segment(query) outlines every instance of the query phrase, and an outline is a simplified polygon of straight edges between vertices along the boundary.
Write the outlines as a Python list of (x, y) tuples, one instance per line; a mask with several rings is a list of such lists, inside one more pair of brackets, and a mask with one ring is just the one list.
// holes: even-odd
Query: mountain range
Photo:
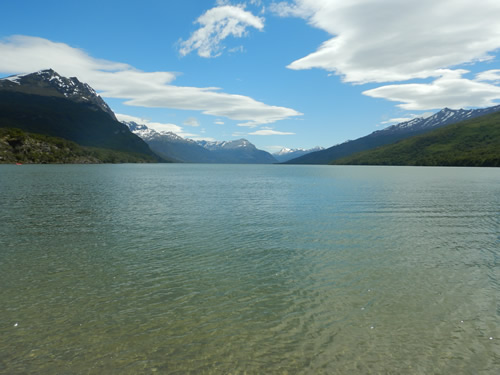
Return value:
[[(0, 128), (16, 128), (25, 132), (60, 138), (65, 140), (72, 141), (81, 146), (114, 151), (120, 153), (120, 160), (157, 162), (161, 160), (142, 139), (131, 133), (127, 127), (119, 122), (110, 108), (90, 86), (81, 82), (75, 77), (69, 78), (63, 77), (50, 69), (28, 74), (8, 77), (0, 80)], [(123, 154), (129, 154), (131, 159), (123, 158)]]
[(278, 162), (270, 153), (258, 149), (246, 139), (242, 139), (231, 141), (198, 141), (183, 138), (171, 132), (157, 131), (146, 126), (135, 122), (122, 122), (135, 134), (142, 138), (158, 155), (181, 162), (198, 163), (231, 163), (270, 164)]
[(307, 149), (297, 148), (299, 149), (282, 148), (279, 152), (271, 154), (276, 158), (274, 159), (276, 159), (281, 163), (306, 155), (310, 153), (320, 151), (325, 149), (322, 147), (318, 146), (311, 149)]
[[(147, 162), (170, 161), (204, 163), (252, 163), (327, 164), (331, 163), (362, 164), (462, 165), (481, 165), (496, 166), (500, 147), (497, 137), (499, 117), (492, 115), (500, 113), (500, 105), (482, 109), (463, 109), (455, 110), (446, 108), (427, 118), (417, 118), (376, 131), (366, 136), (324, 149), (316, 148), (308, 150), (283, 148), (280, 152), (273, 154), (258, 149), (246, 139), (230, 141), (200, 141), (183, 138), (173, 133), (157, 131), (133, 122), (120, 123), (111, 109), (92, 87), (74, 77), (62, 77), (51, 68), (34, 73), (12, 76), (0, 79), (0, 162), (11, 162), (15, 160), (34, 163), (57, 162)], [(401, 153), (414, 156), (407, 159)]]
[(361, 152), (333, 161), (332, 164), (349, 165), (408, 165), (431, 166), (469, 166), (500, 167), (500, 110), (492, 113), (438, 128), (426, 133), (405, 139), (398, 142)]
[(288, 164), (328, 164), (340, 159), (354, 154), (363, 151), (394, 143), (398, 141), (429, 132), (444, 126), (475, 118), (499, 111), (500, 111), (500, 105), (482, 109), (473, 109), (467, 110), (463, 109), (455, 110), (446, 108), (427, 118), (417, 118), (391, 126), (355, 140), (350, 140), (323, 150), (315, 152), (287, 161)]

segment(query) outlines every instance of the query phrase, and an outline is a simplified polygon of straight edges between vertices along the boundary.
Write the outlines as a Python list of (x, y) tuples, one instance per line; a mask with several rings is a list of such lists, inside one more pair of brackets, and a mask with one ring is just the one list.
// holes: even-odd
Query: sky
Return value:
[(427, 116), (445, 107), (456, 109), (500, 105), (500, 0), (243, 0), (121, 1), (3, 0), (0, 4), (0, 77), (52, 68), (63, 76), (74, 77), (91, 85), (105, 100), (121, 120), (132, 120), (160, 131), (170, 131), (187, 138), (225, 141), (246, 138), (260, 149), (275, 152), (283, 147), (296, 148), (328, 147), (419, 116)]

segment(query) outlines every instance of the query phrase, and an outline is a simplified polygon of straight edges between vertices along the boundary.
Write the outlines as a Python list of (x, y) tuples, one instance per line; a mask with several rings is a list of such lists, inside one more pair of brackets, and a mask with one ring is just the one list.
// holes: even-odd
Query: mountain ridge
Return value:
[(430, 166), (479, 166), (500, 167), (500, 111), (487, 114), (434, 129), (429, 132), (401, 140), (395, 143), (364, 151), (333, 161), (332, 164), (341, 165), (397, 165)]
[(160, 161), (159, 157), (153, 153), (147, 144), (140, 138), (135, 135), (124, 125), (117, 121), (113, 112), (100, 96), (87, 84), (81, 82), (76, 78), (67, 78), (61, 76), (51, 69), (34, 73), (12, 76), (0, 79), (0, 128), (16, 128), (26, 132), (65, 139), (86, 147), (94, 147), (141, 155), (145, 161)]
[(390, 126), (384, 129), (373, 132), (363, 137), (338, 144), (324, 150), (311, 153), (285, 162), (287, 164), (328, 164), (338, 159), (360, 152), (396, 142), (416, 135), (423, 134), (434, 129), (469, 119), (500, 111), (500, 105), (492, 107), (468, 110), (462, 109), (456, 110), (445, 108), (431, 116), (426, 118), (421, 117)]
[(157, 131), (148, 127), (144, 124), (139, 124), (132, 121), (124, 121), (123, 123), (135, 134), (142, 138), (156, 153), (182, 162), (197, 163), (231, 163), (270, 164), (278, 162), (271, 154), (265, 151), (257, 149), (252, 143), (245, 139), (241, 139), (230, 141), (218, 141), (194, 140), (187, 138), (183, 138), (171, 132)]
[(316, 147), (309, 149), (298, 148), (292, 149), (284, 147), (279, 151), (275, 153), (271, 154), (278, 160), (278, 162), (282, 163), (292, 159), (300, 157), (310, 153), (319, 151), (324, 150), (324, 148), (319, 146), (316, 146)]
[(64, 77), (60, 75), (52, 69), (46, 69), (34, 73), (15, 75), (0, 79), (0, 89), (16, 92), (46, 96), (64, 97), (76, 102), (91, 104), (107, 113), (113, 119), (118, 121), (114, 113), (107, 104), (89, 84), (80, 82), (77, 77)]

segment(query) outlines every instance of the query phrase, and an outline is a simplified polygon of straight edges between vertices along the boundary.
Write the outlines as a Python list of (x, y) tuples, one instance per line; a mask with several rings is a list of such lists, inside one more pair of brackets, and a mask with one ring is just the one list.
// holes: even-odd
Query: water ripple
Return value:
[(496, 169), (414, 168), (165, 165), (161, 166), (102, 166), (1, 166), (0, 207), (3, 217), (0, 239), (0, 373), (118, 373), (295, 373), (299, 374), (392, 373), (471, 373), (494, 374), (500, 365), (499, 261), (500, 235), (500, 175)]

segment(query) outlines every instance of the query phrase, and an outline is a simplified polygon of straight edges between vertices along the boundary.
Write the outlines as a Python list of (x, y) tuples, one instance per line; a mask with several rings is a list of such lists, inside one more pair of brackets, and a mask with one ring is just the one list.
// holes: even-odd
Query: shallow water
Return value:
[(8, 166), (0, 166), (0, 373), (135, 374), (139, 373), (328, 374), (497, 374), (500, 367), (500, 169), (446, 168), (211, 165), (96, 165)]

